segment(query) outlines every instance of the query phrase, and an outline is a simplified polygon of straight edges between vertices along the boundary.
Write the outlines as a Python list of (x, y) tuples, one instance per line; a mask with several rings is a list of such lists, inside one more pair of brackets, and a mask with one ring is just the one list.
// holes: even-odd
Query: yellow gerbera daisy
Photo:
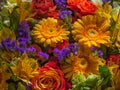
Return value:
[(28, 57), (26, 54), (22, 55), (21, 57), (17, 59), (18, 61), (17, 65), (16, 63), (15, 65), (13, 62), (11, 67), (15, 75), (16, 75), (22, 79), (25, 80), (23, 79), (27, 80), (31, 79), (33, 77), (37, 74), (38, 74), (37, 70), (38, 66), (37, 62), (33, 59)]
[(99, 65), (104, 65), (105, 64), (105, 60), (102, 60), (104, 59), (97, 57), (99, 56), (95, 56), (91, 53), (87, 53), (89, 52), (87, 49), (88, 52), (86, 52), (80, 51), (78, 55), (75, 55), (71, 54), (70, 57), (66, 58), (66, 63), (62, 65), (63, 72), (65, 73), (65, 76), (69, 81), (75, 73), (79, 73), (78, 72), (83, 74), (87, 76), (87, 75), (91, 73), (96, 74), (98, 74), (98, 69)]
[(106, 44), (106, 45), (110, 44), (110, 31), (108, 31), (109, 25), (110, 27), (110, 22), (105, 18), (98, 15), (93, 15), (95, 16), (91, 15), (89, 15), (82, 17), (83, 18), (77, 20), (74, 24), (73, 26), (73, 30), (72, 32), (75, 40), (82, 45), (83, 45), (91, 47), (92, 45), (95, 46), (100, 46), (100, 44)]
[(36, 41), (37, 42), (42, 43), (45, 45), (43, 46), (51, 45), (51, 46), (56, 44), (57, 42), (61, 42), (66, 39), (68, 39), (67, 35), (69, 34), (69, 30), (68, 32), (66, 27), (63, 26), (65, 25), (60, 25), (58, 21), (56, 20), (58, 19), (50, 18), (46, 18), (48, 19), (43, 19), (37, 24), (36, 24), (32, 33), (33, 34)]

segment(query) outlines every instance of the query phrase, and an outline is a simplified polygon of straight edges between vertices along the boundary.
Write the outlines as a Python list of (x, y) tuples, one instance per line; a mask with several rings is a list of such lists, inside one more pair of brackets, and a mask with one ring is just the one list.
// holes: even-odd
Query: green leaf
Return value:
[(116, 21), (113, 20), (113, 17), (111, 20), (111, 25), (110, 30), (113, 32), (116, 26)]
[(11, 79), (15, 82), (17, 82), (21, 80), (16, 76), (15, 75), (11, 76), (10, 80)]
[(105, 78), (109, 76), (110, 75), (111, 77), (111, 74), (107, 66), (99, 66), (99, 71), (102, 77)]
[(108, 56), (107, 53), (107, 49), (108, 47), (103, 44), (102, 43), (100, 48), (103, 52), (103, 58), (106, 58)]
[(19, 81), (17, 90), (26, 90), (25, 86), (20, 82)]
[(79, 73), (77, 73), (73, 76), (72, 83), (74, 85), (84, 82), (86, 79), (84, 75)]
[(19, 15), (17, 11), (17, 7), (18, 9), (17, 5), (15, 8), (14, 6), (12, 13), (11, 12), (9, 17), (10, 19), (10, 27), (12, 31), (13, 29), (16, 34), (17, 32), (19, 21)]
[(15, 83), (9, 83), (8, 86), (8, 90), (16, 90)]
[(101, 86), (102, 90), (103, 90), (108, 87), (111, 86), (112, 82), (112, 77), (110, 72), (107, 66), (99, 66), (99, 70), (101, 77), (101, 79), (103, 79), (102, 83), (101, 81)]
[(8, 17), (9, 16), (9, 12), (7, 8), (3, 7), (5, 8), (2, 8), (2, 12), (1, 10), (0, 14), (3, 18), (4, 17)]
[(0, 30), (3, 29), (3, 25), (0, 21)]
[(97, 83), (100, 78), (100, 76), (92, 74), (88, 76), (86, 82), (85, 82), (87, 86), (92, 87), (92, 88), (96, 87)]

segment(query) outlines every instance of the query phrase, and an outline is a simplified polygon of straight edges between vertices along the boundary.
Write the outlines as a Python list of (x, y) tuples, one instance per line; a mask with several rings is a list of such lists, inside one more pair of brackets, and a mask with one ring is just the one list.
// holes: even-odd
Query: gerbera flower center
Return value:
[(90, 37), (94, 37), (98, 36), (98, 32), (94, 29), (89, 29), (88, 32), (87, 32)]
[(86, 68), (88, 64), (87, 60), (84, 58), (80, 58), (80, 60), (79, 64), (81, 68)]
[(73, 65), (73, 68), (74, 72), (83, 72), (87, 69), (88, 65), (88, 62), (86, 58), (82, 57), (77, 57), (74, 59), (76, 59)]

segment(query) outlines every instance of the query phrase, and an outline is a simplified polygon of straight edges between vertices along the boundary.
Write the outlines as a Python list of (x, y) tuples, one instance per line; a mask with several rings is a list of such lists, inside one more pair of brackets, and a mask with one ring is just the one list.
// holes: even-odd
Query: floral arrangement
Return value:
[(0, 90), (120, 90), (120, 0), (1, 0), (0, 3), (0, 65)]

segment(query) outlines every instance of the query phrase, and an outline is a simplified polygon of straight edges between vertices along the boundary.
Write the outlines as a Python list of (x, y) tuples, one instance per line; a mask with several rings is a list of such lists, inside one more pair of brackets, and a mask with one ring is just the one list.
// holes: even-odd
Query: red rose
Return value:
[(94, 13), (97, 9), (97, 6), (96, 6), (91, 2), (87, 0), (67, 0), (68, 5), (68, 9), (69, 8), (74, 11), (76, 15), (80, 17), (85, 15), (94, 14)]
[[(47, 14), (54, 12), (55, 12), (56, 8), (56, 6), (54, 4), (53, 0), (33, 0), (32, 2), (33, 10), (36, 14), (35, 17), (38, 18), (41, 16), (45, 15), (47, 16)], [(57, 12), (56, 11), (56, 13), (57, 13)], [(44, 17), (45, 17), (46, 16), (44, 16)], [(53, 15), (53, 17), (54, 17), (54, 16)]]

